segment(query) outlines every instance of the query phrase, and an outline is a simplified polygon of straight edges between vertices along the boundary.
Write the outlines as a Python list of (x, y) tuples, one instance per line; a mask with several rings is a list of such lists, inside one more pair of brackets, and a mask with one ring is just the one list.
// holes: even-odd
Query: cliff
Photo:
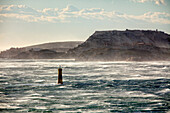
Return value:
[(92, 35), (83, 43), (77, 47), (68, 51), (68, 54), (73, 57), (77, 60), (83, 60), (88, 61), (86, 60), (92, 61), (90, 60), (110, 61), (123, 61), (127, 60), (134, 61), (142, 61), (163, 60), (170, 60), (170, 35), (160, 31), (142, 30), (134, 30), (118, 31), (115, 30), (111, 31), (97, 31)]

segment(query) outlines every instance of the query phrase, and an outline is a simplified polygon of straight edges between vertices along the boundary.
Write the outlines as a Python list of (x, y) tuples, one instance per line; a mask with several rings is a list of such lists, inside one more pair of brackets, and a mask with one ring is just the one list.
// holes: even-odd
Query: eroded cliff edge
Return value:
[(83, 43), (73, 49), (71, 49), (67, 52), (67, 56), (68, 55), (76, 59), (76, 60), (91, 61), (95, 60), (96, 61), (148, 61), (163, 60), (170, 61), (170, 35), (165, 33), (161, 31), (141, 30), (130, 30), (120, 31), (114, 30), (112, 31), (97, 31), (92, 35)]

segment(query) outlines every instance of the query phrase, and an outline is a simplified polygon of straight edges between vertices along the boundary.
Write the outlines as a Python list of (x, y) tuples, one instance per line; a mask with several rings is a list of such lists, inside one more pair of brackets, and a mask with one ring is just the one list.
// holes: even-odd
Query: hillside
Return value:
[(75, 57), (76, 60), (83, 60), (88, 61), (86, 60), (92, 61), (90, 60), (110, 61), (128, 61), (126, 60), (135, 61), (142, 61), (163, 60), (170, 60), (170, 35), (160, 31), (142, 30), (134, 30), (118, 31), (115, 30), (111, 31), (97, 31), (92, 35), (83, 43), (77, 47), (68, 51), (68, 55)]
[[(0, 53), (0, 58), (7, 58), (24, 59), (44, 59), (49, 58), (47, 59), (51, 58), (68, 58), (65, 56), (65, 52), (69, 51), (68, 50), (73, 48), (77, 46), (83, 42), (79, 41), (70, 41), (68, 42), (59, 42), (47, 43), (36, 45), (20, 48), (10, 48), (9, 50), (3, 51)], [(64, 57), (63, 56), (64, 54)]]
[(36, 45), (20, 48), (12, 48), (6, 51), (1, 52), (0, 54), (0, 58), (5, 58), (26, 59), (60, 59), (73, 58), (77, 60), (84, 61), (155, 61), (162, 60), (166, 61), (170, 61), (170, 35), (161, 31), (141, 30), (130, 30), (120, 31), (115, 30), (111, 31), (97, 31), (87, 39), (84, 43), (79, 41), (77, 42), (64, 42), (48, 43)]
[(33, 48), (42, 49), (48, 49), (53, 50), (57, 52), (65, 52), (71, 48), (73, 48), (77, 46), (82, 43), (84, 42), (80, 41), (68, 41), (66, 42), (57, 42), (47, 43), (35, 45), (24, 47), (24, 49), (29, 50)]

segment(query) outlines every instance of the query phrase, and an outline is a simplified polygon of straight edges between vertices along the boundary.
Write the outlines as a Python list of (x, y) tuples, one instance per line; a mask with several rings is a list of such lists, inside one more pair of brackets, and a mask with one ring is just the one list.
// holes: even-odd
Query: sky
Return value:
[(75, 41), (85, 41), (91, 35), (96, 31), (111, 30), (139, 29), (146, 30), (157, 30), (163, 31), (170, 34), (170, 0), (0, 0), (0, 50), (4, 50), (8, 49), (12, 47), (21, 47), (38, 44), (52, 42)]

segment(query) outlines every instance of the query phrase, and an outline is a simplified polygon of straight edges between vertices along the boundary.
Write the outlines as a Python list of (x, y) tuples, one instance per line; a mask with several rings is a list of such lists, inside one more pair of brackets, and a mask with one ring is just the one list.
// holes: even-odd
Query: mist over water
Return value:
[[(72, 60), (8, 60), (0, 59), (0, 111), (5, 112), (159, 112), (168, 112), (170, 105), (170, 62), (79, 62)], [(57, 85), (58, 72), (57, 68), (60, 64), (63, 69), (63, 85)]]

